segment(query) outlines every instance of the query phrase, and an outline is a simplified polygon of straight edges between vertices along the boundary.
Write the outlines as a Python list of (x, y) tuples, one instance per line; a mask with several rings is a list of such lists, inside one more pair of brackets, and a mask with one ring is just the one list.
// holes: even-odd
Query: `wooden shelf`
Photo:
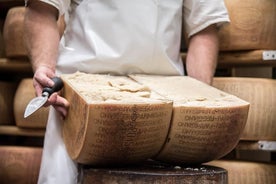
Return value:
[(22, 128), (15, 126), (2, 125), (1, 127), (0, 125), (0, 135), (18, 136), (22, 136), (39, 137), (43, 137), (45, 133), (45, 129), (26, 128)]
[(276, 141), (243, 141), (241, 140), (237, 146), (236, 149), (239, 150), (250, 150), (254, 151), (258, 150), (267, 151), (276, 151)]
[[(276, 60), (263, 60), (263, 52), (266, 50), (252, 50), (248, 51), (241, 51), (225, 52), (221, 52), (219, 53), (218, 62), (218, 67), (222, 67), (226, 66), (227, 67), (248, 66), (252, 67), (257, 66), (259, 67), (266, 66), (276, 67)], [(186, 53), (182, 53), (181, 55), (184, 62), (186, 59)]]
[(8, 10), (9, 9), (16, 6), (24, 6), (25, 4), (24, 0), (0, 0), (0, 18), (4, 18), (5, 17)]
[(16, 59), (0, 58), (0, 73), (19, 73), (32, 73), (32, 68), (30, 62), (26, 59)]

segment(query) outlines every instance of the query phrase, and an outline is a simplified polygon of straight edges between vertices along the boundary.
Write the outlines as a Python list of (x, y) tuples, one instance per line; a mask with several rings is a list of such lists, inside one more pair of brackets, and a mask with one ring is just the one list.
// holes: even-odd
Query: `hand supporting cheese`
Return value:
[(70, 103), (70, 108), (63, 129), (65, 144), (71, 157), (78, 162), (88, 164), (117, 164), (136, 163), (153, 157), (166, 162), (179, 163), (201, 163), (221, 157), (231, 151), (237, 143), (246, 121), (249, 104), (245, 101), (188, 77), (178, 76), (171, 77), (142, 75), (116, 76), (78, 73), (63, 75), (62, 78), (65, 84), (64, 95)]

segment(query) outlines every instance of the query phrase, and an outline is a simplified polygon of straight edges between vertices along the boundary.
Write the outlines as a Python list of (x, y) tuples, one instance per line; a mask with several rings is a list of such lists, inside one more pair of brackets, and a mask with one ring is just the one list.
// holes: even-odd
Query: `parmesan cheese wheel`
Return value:
[(246, 50), (265, 49), (276, 50), (276, 20), (276, 0), (265, 0), (261, 1), (257, 0), (242, 0), (244, 1), (236, 0), (224, 0), (229, 13), (231, 23), (222, 27), (219, 32), (220, 44), (220, 50)]
[(37, 183), (40, 165), (41, 160), (42, 150), (41, 148), (26, 147), (12, 146), (0, 146), (0, 178), (1, 184), (33, 184)]
[(165, 77), (165, 76), (133, 75), (129, 77), (76, 73), (61, 76), (65, 84), (64, 91), (64, 96), (70, 103), (68, 117), (64, 120), (63, 135), (68, 152), (73, 159), (81, 163), (96, 164), (116, 164), (135, 163), (150, 158), (156, 158), (165, 162), (182, 164), (206, 162), (224, 156), (235, 147), (239, 139), (247, 118), (249, 103), (191, 78), (180, 76)]
[(14, 124), (13, 106), (13, 102), (16, 89), (17, 85), (15, 82), (0, 81), (0, 117), (1, 115), (0, 121), (0, 125), (7, 125)]
[[(16, 58), (27, 57), (28, 55), (26, 46), (24, 42), (24, 36), (25, 38), (24, 31), (24, 19), (26, 11), (26, 8), (22, 6), (20, 6), (16, 7), (10, 8), (7, 14), (5, 21), (3, 30), (3, 34), (5, 46), (5, 53), (7, 57), (12, 58)], [(64, 16), (61, 16), (57, 21), (58, 28), (59, 30), (60, 36), (62, 36), (65, 28), (66, 27), (64, 19)]]
[(226, 93), (201, 82), (186, 76), (157, 76), (135, 75), (131, 75), (132, 78), (140, 83), (148, 86), (153, 90), (173, 101), (173, 113), (170, 130), (167, 139), (166, 143), (161, 151), (156, 158), (163, 161), (173, 163), (193, 164), (205, 162), (219, 158), (230, 152), (237, 144), (247, 119), (249, 103), (234, 96)]
[(219, 183), (227, 183), (227, 171), (224, 169), (212, 166), (202, 166), (204, 165), (197, 166), (183, 167), (163, 164), (159, 163), (151, 162), (141, 163), (140, 165), (124, 167), (106, 168), (85, 168), (83, 171), (83, 184), (91, 184), (98, 183), (96, 184), (116, 183), (139, 184), (156, 184), (160, 183), (169, 184), (177, 184), (184, 183), (191, 184), (198, 183), (202, 184)]
[(207, 165), (219, 167), (226, 169), (228, 172), (228, 183), (231, 184), (272, 184), (276, 183), (276, 165), (274, 164), (270, 164), (240, 161), (226, 160), (218, 160), (207, 163)]
[(241, 137), (242, 140), (271, 140), (276, 141), (276, 123), (275, 125), (276, 117), (276, 92), (276, 81), (272, 79), (256, 78), (234, 77), (216, 77), (213, 82), (213, 85), (218, 88), (229, 93), (237, 96), (251, 103), (247, 122), (244, 130)]
[(98, 75), (94, 74), (75, 73), (61, 76), (64, 82), (64, 96), (70, 103), (69, 111), (63, 126), (63, 137), (70, 157), (80, 163), (96, 165), (136, 163), (147, 159), (156, 155), (160, 150), (165, 142), (169, 127), (172, 109), (172, 102), (149, 90), (148, 87), (138, 84), (127, 77), (121, 76)]
[(4, 44), (3, 33), (2, 32), (3, 28), (4, 20), (3, 21), (0, 17), (0, 58), (4, 57), (5, 52), (4, 49)]
[(35, 92), (35, 90), (33, 86), (33, 82), (32, 78), (24, 78), (26, 79), (22, 79), (16, 91), (16, 93), (14, 99), (14, 110), (15, 122), (18, 127), (31, 128), (46, 128), (47, 120), (48, 119), (49, 107), (43, 107), (38, 110), (27, 118), (24, 118), (24, 113), (26, 108), (28, 104), (32, 99), (36, 97)]
[(23, 57), (27, 56), (27, 51), (24, 42), (24, 25), (25, 7), (14, 7), (10, 9), (9, 10), (6, 17), (4, 25), (3, 34), (5, 45), (5, 53), (7, 57)]

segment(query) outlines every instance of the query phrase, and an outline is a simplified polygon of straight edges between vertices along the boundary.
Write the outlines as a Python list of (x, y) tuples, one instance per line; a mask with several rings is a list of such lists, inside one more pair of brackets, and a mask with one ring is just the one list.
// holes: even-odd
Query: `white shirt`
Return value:
[[(77, 71), (81, 71), (89, 73), (109, 73), (122, 75), (132, 73), (160, 74), (165, 75), (184, 75), (183, 63), (180, 56), (180, 48), (182, 21), (182, 17), (184, 17), (184, 26), (187, 33), (190, 36), (212, 24), (218, 24), (229, 21), (226, 8), (223, 0), (214, 0), (210, 1), (204, 0), (177, 0), (170, 1), (166, 0), (94, 0), (77, 0), (73, 1), (67, 0), (41, 0), (54, 6), (59, 10), (60, 14), (70, 12), (69, 18), (64, 36), (60, 45), (60, 55), (57, 65), (57, 70), (62, 73), (72, 73)], [(182, 8), (184, 8), (184, 16), (182, 16)]]

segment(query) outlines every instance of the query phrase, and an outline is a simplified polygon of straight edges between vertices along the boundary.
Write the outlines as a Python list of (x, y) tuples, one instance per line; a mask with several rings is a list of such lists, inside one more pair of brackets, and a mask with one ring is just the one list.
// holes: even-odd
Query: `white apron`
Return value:
[[(72, 73), (77, 71), (81, 71), (89, 73), (109, 73), (116, 74), (141, 73), (171, 75), (183, 75), (183, 65), (179, 55), (182, 15), (182, 0), (84, 0), (76, 8), (72, 10), (65, 34), (60, 45), (60, 56), (57, 65), (57, 73)], [(66, 151), (62, 137), (61, 129), (62, 123), (52, 107), (51, 108), (46, 131), (40, 175), (38, 183), (49, 184), (72, 184), (77, 183), (78, 172), (76, 163), (71, 160)]]

